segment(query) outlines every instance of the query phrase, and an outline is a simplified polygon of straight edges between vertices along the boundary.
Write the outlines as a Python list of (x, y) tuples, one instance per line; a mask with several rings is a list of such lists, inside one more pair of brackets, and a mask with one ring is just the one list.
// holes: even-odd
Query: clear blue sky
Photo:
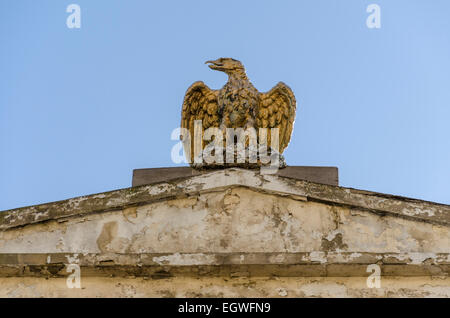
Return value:
[[(299, 102), (294, 132), (285, 156), (289, 165), (338, 166), (341, 185), (450, 204), (450, 0), (388, 0), (230, 1), (173, 1), (1, 0), (0, 9), (0, 210), (58, 200), (131, 186), (132, 169), (172, 166), (170, 151), (175, 142), (170, 140), (170, 132), (179, 125), (181, 104), (186, 89), (193, 81), (202, 80), (212, 88), (219, 88), (227, 81), (224, 73), (212, 71), (203, 62), (220, 57), (233, 57), (242, 61), (253, 84), (261, 91), (267, 91), (279, 81), (284, 81), (293, 89)], [(81, 29), (68, 29), (66, 8), (71, 2), (81, 6)], [(368, 29), (366, 8), (371, 2), (381, 6), (381, 29)]]

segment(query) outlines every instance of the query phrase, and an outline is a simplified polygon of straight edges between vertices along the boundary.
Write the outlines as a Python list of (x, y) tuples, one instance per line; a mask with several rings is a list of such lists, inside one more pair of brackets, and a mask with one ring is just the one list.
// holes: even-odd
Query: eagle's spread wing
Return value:
[[(282, 153), (289, 143), (294, 123), (296, 108), (296, 102), (295, 97), (291, 89), (287, 85), (280, 81), (276, 86), (272, 88), (268, 93), (260, 93), (258, 107), (256, 113), (256, 124), (257, 128), (279, 128), (279, 152)], [(268, 140), (270, 137), (269, 133)]]
[[(194, 153), (193, 149), (194, 141), (194, 120), (202, 120), (203, 131), (210, 127), (219, 127), (218, 107), (217, 96), (219, 91), (212, 90), (205, 84), (201, 80), (192, 84), (188, 89), (185, 95), (183, 103), (181, 121), (181, 128), (186, 128), (189, 130), (191, 138), (191, 162), (193, 162)], [(187, 148), (184, 153), (189, 153)], [(203, 140), (202, 142), (202, 150), (203, 148)]]

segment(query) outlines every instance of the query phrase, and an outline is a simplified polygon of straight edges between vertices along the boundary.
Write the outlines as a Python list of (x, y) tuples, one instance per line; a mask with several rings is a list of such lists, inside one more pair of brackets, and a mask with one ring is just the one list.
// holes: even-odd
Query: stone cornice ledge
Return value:
[(212, 171), (198, 176), (188, 177), (173, 180), (166, 182), (152, 184), (79, 197), (66, 200), (27, 207), (0, 212), (0, 231), (8, 230), (13, 228), (47, 221), (115, 210), (171, 199), (195, 195), (231, 187), (246, 187), (257, 191), (291, 197), (298, 200), (307, 200), (357, 208), (383, 215), (390, 215), (417, 221), (450, 226), (450, 206), (431, 202), (329, 185), (320, 184), (273, 175), (261, 175), (258, 170), (249, 170), (234, 168), (229, 169)]
[(58, 277), (67, 276), (66, 265), (71, 264), (79, 264), (82, 276), (126, 277), (130, 276), (156, 278), (165, 278), (177, 276), (217, 276), (228, 277), (251, 276), (271, 276), (350, 277), (368, 277), (367, 266), (371, 264), (379, 264), (382, 276), (431, 276), (443, 278), (447, 278), (450, 272), (450, 254), (444, 253), (389, 253), (319, 252), (288, 253), (185, 253), (98, 254), (51, 253), (45, 254), (0, 254), (0, 277), (32, 276), (37, 277)]

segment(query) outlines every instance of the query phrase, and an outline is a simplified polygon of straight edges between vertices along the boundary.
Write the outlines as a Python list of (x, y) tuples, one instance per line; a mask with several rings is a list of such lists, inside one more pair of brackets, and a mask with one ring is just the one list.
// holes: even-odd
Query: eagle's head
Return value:
[(205, 62), (205, 64), (209, 64), (208, 66), (212, 69), (224, 72), (230, 75), (237, 73), (244, 73), (245, 75), (245, 71), (244, 67), (241, 62), (232, 58), (220, 58), (216, 60), (212, 60)]

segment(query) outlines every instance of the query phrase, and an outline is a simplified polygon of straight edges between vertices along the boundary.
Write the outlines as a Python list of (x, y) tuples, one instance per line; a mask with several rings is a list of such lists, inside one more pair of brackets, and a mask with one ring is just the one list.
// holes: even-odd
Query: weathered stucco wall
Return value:
[(249, 189), (239, 187), (224, 191), (207, 193), (190, 197), (154, 203), (137, 207), (67, 219), (62, 222), (53, 221), (31, 225), (0, 233), (0, 253), (107, 253), (214, 253), (237, 252), (308, 252), (319, 251), (389, 253), (403, 253), (407, 252), (429, 253), (425, 258), (434, 257), (438, 253), (450, 253), (450, 232), (446, 226), (408, 220), (387, 215), (382, 216), (366, 211), (305, 201), (274, 195), (265, 194)]
[[(69, 297), (122, 296), (171, 296), (314, 297), (318, 296), (335, 297), (450, 297), (450, 207), (437, 204), (327, 185), (322, 185), (276, 176), (261, 176), (253, 171), (231, 169), (165, 183), (121, 190), (38, 206), (3, 212), (0, 224), (0, 296), (8, 297), (25, 296)], [(66, 264), (78, 264), (81, 269), (82, 289), (69, 289), (66, 285)], [(370, 263), (381, 267), (381, 288), (369, 289), (366, 283)]]
[(165, 279), (123, 278), (116, 278), (82, 277), (80, 289), (68, 289), (64, 278), (52, 278), (48, 279), (27, 277), (25, 278), (0, 278), (0, 297), (252, 297), (256, 298), (261, 297), (450, 297), (449, 279), (432, 279), (428, 277), (390, 277), (382, 278), (380, 288), (367, 289), (365, 277), (315, 277), (311, 278), (297, 277), (277, 277), (269, 278), (265, 277), (243, 278), (191, 278), (181, 277)]

